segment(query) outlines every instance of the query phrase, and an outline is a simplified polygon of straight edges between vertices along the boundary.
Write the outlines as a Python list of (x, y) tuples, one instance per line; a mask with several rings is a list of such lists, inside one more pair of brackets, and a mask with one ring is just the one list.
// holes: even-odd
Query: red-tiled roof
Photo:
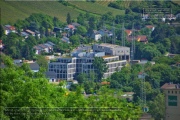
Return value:
[(125, 31), (128, 36), (132, 34), (132, 31), (130, 30), (125, 30)]
[(101, 82), (101, 85), (109, 85), (111, 83), (109, 82), (103, 81), (105, 82)]
[(74, 26), (72, 25), (68, 25), (68, 28), (73, 29), (74, 29)]
[(15, 27), (10, 25), (5, 25), (5, 28), (11, 30), (15, 30)]
[(138, 35), (137, 37), (137, 41), (144, 42), (148, 41), (147, 40), (147, 36), (143, 35)]
[(163, 89), (180, 89), (180, 84), (167, 83), (166, 83), (160, 88)]
[(155, 26), (152, 25), (146, 25), (147, 28), (151, 29)]

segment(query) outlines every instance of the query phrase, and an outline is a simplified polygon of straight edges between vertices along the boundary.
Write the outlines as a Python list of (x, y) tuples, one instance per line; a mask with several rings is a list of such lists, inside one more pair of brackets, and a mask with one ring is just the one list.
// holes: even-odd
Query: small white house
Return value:
[(92, 36), (92, 38), (96, 40), (97, 41), (101, 39), (102, 35), (96, 30), (94, 30)]
[(57, 82), (57, 76), (55, 72), (53, 71), (47, 71), (45, 74), (46, 76), (49, 80), (49, 82)]

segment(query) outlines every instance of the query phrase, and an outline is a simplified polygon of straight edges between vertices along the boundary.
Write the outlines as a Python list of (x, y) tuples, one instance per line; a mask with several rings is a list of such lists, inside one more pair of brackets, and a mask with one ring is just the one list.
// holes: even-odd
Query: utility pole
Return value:
[(134, 33), (134, 24), (133, 22), (132, 29), (132, 34), (131, 47), (131, 65), (133, 60), (134, 60), (135, 46)]
[(112, 44), (115, 44), (115, 32), (114, 21), (113, 22), (113, 33)]
[(124, 23), (123, 21), (122, 29), (122, 33), (121, 37), (122, 41), (122, 46), (125, 46), (125, 42), (124, 35), (125, 37), (124, 32), (125, 29), (124, 28)]
[(144, 68), (145, 62), (140, 63), (142, 64), (142, 71), (140, 79), (141, 79), (141, 94), (140, 92), (141, 103), (142, 111), (144, 112), (148, 112), (149, 110), (146, 104), (146, 97), (145, 84), (145, 77), (148, 75), (144, 72)]
[(102, 36), (103, 38), (104, 43), (106, 43), (106, 32), (105, 34), (106, 26), (104, 24), (104, 20), (103, 22), (103, 26), (104, 36)]

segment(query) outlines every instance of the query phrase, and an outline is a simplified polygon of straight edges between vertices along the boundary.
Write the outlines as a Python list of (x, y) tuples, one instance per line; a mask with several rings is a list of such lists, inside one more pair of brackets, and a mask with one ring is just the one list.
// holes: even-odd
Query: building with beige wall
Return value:
[(163, 91), (165, 95), (165, 120), (180, 120), (180, 84), (179, 84), (168, 83), (164, 84), (161, 88)]

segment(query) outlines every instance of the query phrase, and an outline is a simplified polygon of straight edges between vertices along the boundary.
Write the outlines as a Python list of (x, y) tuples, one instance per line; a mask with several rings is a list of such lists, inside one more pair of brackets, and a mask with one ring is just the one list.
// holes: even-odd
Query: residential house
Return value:
[(147, 42), (148, 44), (148, 40), (146, 35), (138, 35), (136, 38), (136, 39), (138, 42), (142, 42), (146, 44)]
[(29, 37), (29, 34), (25, 32), (21, 32), (21, 36), (25, 38), (25, 39)]
[(48, 71), (46, 72), (45, 73), (46, 76), (49, 80), (49, 82), (58, 82), (57, 79), (57, 74), (53, 71)]
[(175, 56), (179, 54), (173, 54), (169, 53), (167, 56), (171, 58), (175, 57)]
[(35, 30), (35, 35), (40, 39), (41, 34), (40, 33), (39, 31)]
[(65, 36), (64, 35), (62, 39), (61, 37), (61, 40), (67, 43), (70, 43), (69, 38)]
[(73, 30), (71, 31), (74, 31), (76, 29), (74, 25), (70, 24), (68, 25), (63, 29), (67, 31)]
[(67, 37), (69, 35), (65, 32), (63, 32), (62, 35), (63, 36)]
[(80, 26), (81, 25), (75, 22), (72, 22), (74, 23), (70, 23), (76, 28)]
[(48, 40), (47, 44), (50, 44), (52, 47), (56, 45), (55, 44), (49, 41)]
[(102, 36), (97, 30), (93, 30), (93, 34), (92, 34), (91, 38), (95, 39), (96, 41), (100, 40)]
[(22, 63), (23, 61), (20, 59), (15, 59), (13, 60), (14, 64)]
[(150, 18), (150, 15), (148, 14), (143, 14), (142, 16), (142, 20), (145, 20)]
[(38, 72), (40, 67), (36, 62), (32, 63), (29, 63), (30, 67), (30, 69), (34, 72)]
[(146, 28), (151, 29), (149, 30), (154, 31), (155, 27), (152, 25), (146, 25)]
[(106, 29), (102, 29), (98, 31), (101, 35), (102, 37), (105, 36), (109, 37), (113, 36), (113, 32)]
[[(32, 71), (34, 72), (38, 72), (40, 67), (39, 66), (36, 62), (29, 62), (31, 63), (27, 63)], [(24, 64), (21, 62), (17, 62), (19, 63), (13, 63), (16, 65), (20, 67)], [(2, 68), (4, 68), (7, 67), (3, 64), (2, 63), (0, 67)]]
[(132, 35), (132, 30), (127, 30), (129, 29), (125, 30), (126, 35), (128, 36)]
[(9, 25), (5, 25), (4, 28), (5, 35), (7, 35), (12, 32), (15, 33), (16, 33), (16, 28), (13, 26)]
[(52, 32), (51, 30), (50, 34), (51, 35), (49, 36), (56, 37), (56, 32)]
[(56, 32), (62, 33), (62, 28), (56, 27), (54, 27), (53, 32), (57, 33)]
[(35, 54), (41, 54), (42, 52), (49, 53), (53, 51), (53, 47), (55, 44), (51, 42), (48, 42), (44, 44), (41, 44), (34, 46), (35, 52)]
[(176, 16), (172, 14), (166, 14), (165, 17), (166, 19), (171, 20), (176, 20)]
[(32, 31), (28, 29), (24, 31), (30, 35), (35, 36), (36, 35), (35, 32)]

